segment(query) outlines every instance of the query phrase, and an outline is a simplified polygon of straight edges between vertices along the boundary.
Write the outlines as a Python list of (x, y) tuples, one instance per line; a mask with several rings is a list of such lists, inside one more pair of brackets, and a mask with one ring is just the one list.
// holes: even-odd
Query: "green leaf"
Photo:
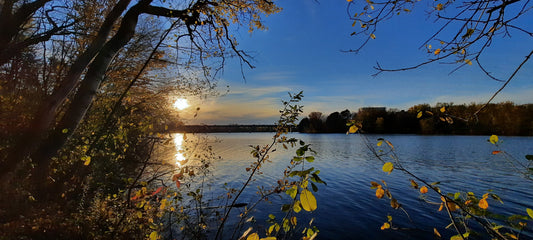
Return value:
[[(64, 134), (68, 133), (68, 129), (66, 128), (62, 130), (63, 135)], [(156, 234), (157, 234), (157, 233), (156, 232)]]
[(390, 174), (393, 171), (394, 167), (392, 162), (387, 162), (383, 165), (382, 169), (385, 173), (386, 172)]
[(289, 232), (290, 230), (289, 220), (288, 219), (284, 219), (283, 222), (283, 229), (285, 232)]
[(455, 200), (459, 199), (460, 195), (460, 192), (456, 192), (454, 195), (454, 200)]
[(296, 200), (298, 201), (295, 201), (293, 208), (294, 212), (298, 213), (302, 210), (301, 206), (300, 201)]
[(316, 192), (318, 191), (318, 187), (313, 183), (311, 182), (312, 189), (315, 193)]
[(301, 188), (303, 189), (307, 189), (307, 188), (309, 181), (308, 180), (304, 180), (300, 185)]
[(288, 212), (290, 210), (291, 206), (290, 204), (283, 204), (281, 209), (283, 213), (284, 212)]
[(498, 136), (496, 135), (491, 135), (491, 137), (489, 139), (490, 143), (495, 144), (499, 141)]
[(303, 209), (307, 211), (313, 211), (317, 209), (317, 204), (316, 199), (313, 194), (309, 190), (305, 189), (304, 188), (300, 194), (300, 201)]
[(297, 188), (298, 187), (294, 186), (293, 187), (287, 190), (286, 193), (287, 194), (293, 199), (295, 199), (297, 192)]
[(315, 160), (314, 156), (309, 156), (304, 159), (308, 162), (313, 162)]
[(297, 156), (302, 156), (306, 153), (305, 152), (307, 149), (303, 147), (302, 147), (298, 149), (297, 150), (296, 152)]
[(529, 208), (527, 208), (526, 211), (531, 219), (533, 219), (533, 210)]

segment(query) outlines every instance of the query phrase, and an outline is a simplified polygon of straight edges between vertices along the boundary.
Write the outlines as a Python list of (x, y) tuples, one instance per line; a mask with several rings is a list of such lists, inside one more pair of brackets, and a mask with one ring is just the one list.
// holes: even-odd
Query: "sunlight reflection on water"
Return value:
[(175, 163), (178, 168), (179, 168), (182, 166), (182, 162), (186, 160), (186, 158), (184, 154), (185, 151), (183, 146), (184, 138), (184, 134), (182, 133), (176, 133), (174, 134), (173, 135), (173, 140), (175, 147), (176, 152), (175, 157)]

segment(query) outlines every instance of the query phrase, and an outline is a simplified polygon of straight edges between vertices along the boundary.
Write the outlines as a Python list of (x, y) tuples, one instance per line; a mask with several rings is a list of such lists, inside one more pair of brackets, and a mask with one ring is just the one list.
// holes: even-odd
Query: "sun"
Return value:
[(189, 107), (189, 105), (186, 99), (180, 98), (176, 100), (173, 105), (176, 109), (181, 110), (185, 109), (185, 108)]

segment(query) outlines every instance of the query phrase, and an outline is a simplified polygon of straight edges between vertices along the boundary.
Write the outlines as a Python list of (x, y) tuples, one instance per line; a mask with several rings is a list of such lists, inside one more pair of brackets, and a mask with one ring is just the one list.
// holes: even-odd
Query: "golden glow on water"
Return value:
[(176, 100), (173, 104), (174, 107), (179, 110), (182, 110), (190, 106), (188, 103), (187, 99), (179, 98), (180, 99), (176, 99)]
[(174, 134), (173, 135), (173, 139), (176, 151), (175, 158), (176, 164), (179, 168), (180, 167), (182, 166), (182, 162), (186, 160), (185, 156), (184, 155), (183, 143), (184, 141), (184, 134), (182, 133), (176, 133)]

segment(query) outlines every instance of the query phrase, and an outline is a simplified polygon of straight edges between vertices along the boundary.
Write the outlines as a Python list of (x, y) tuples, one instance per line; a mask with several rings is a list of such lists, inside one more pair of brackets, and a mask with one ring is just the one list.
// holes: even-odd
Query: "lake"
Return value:
[[(393, 171), (390, 175), (382, 171), (382, 165), (365, 145), (360, 135), (330, 134), (301, 134), (295, 133), (288, 136), (299, 138), (309, 144), (317, 153), (315, 161), (309, 164), (321, 171), (320, 176), (328, 185), (319, 185), (319, 191), (313, 194), (317, 197), (318, 209), (311, 213), (301, 212), (297, 215), (300, 223), (305, 226), (312, 217), (320, 232), (317, 239), (434, 239), (433, 231), (434, 227), (447, 239), (456, 233), (451, 228), (445, 229), (450, 222), (446, 211), (438, 211), (439, 205), (431, 205), (421, 200), (418, 190), (411, 188), (409, 176), (397, 170)], [(501, 214), (517, 214), (526, 215), (525, 208), (533, 208), (533, 181), (527, 180), (500, 154), (496, 155), (491, 154), (497, 148), (488, 142), (489, 136), (434, 136), (412, 135), (364, 135), (375, 145), (378, 138), (384, 138), (392, 143), (404, 167), (427, 182), (440, 182), (439, 187), (446, 193), (464, 192), (471, 191), (479, 197), (490, 190), (500, 196), (504, 204), (489, 199), (489, 210)], [(174, 134), (174, 150), (166, 149), (173, 154), (167, 155), (168, 160), (178, 162), (191, 158), (186, 164), (193, 164), (193, 153), (186, 152), (196, 148), (196, 139), (206, 139), (214, 157), (209, 166), (210, 173), (205, 180), (211, 183), (203, 195), (213, 197), (224, 194), (224, 182), (228, 186), (238, 188), (247, 178), (246, 168), (253, 162), (250, 145), (264, 145), (271, 142), (273, 133), (217, 133), (215, 134), (187, 134), (184, 142), (182, 134)], [(238, 202), (251, 202), (257, 199), (257, 186), (261, 185), (268, 186), (275, 185), (277, 180), (282, 177), (283, 171), (292, 157), (296, 149), (285, 150), (279, 145), (271, 156), (272, 162), (268, 163), (262, 168), (262, 172), (243, 194)], [(533, 137), (511, 137), (501, 136), (500, 147), (523, 163), (528, 163), (523, 156), (533, 153)], [(279, 219), (283, 217), (280, 207), (287, 199), (271, 198), (272, 203), (262, 202), (252, 213), (256, 221), (254, 228), (264, 237), (264, 229), (271, 225), (266, 222), (269, 214), (273, 214)], [(386, 181), (393, 195), (407, 212), (408, 217), (403, 211), (392, 209), (388, 200), (375, 198), (375, 189), (371, 189), (370, 181), (382, 182)], [(393, 217), (393, 225), (400, 230), (380, 230), (381, 225), (387, 221), (387, 214)], [(524, 239), (533, 238), (531, 228), (533, 221), (528, 221), (528, 230), (520, 236)], [(428, 194), (431, 201), (440, 202), (439, 198), (432, 194)], [(230, 219), (227, 224), (227, 229), (231, 228), (236, 222)], [(211, 203), (225, 205), (223, 200), (216, 200)], [(234, 208), (232, 216), (236, 217), (240, 210)], [(226, 230), (224, 236), (230, 237)]]

